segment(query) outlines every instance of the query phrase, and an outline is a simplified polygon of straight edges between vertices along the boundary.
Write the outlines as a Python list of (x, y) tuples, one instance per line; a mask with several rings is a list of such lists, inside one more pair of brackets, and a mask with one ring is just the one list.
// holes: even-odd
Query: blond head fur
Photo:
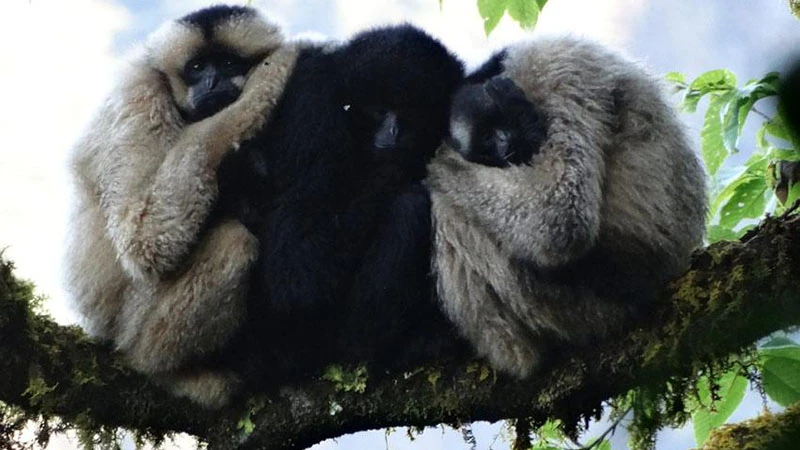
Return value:
[[(105, 101), (71, 155), (71, 169), (76, 188), (66, 264), (67, 288), (88, 332), (99, 337), (113, 340), (135, 368), (172, 384), (184, 395), (193, 383), (174, 383), (175, 377), (221, 380), (227, 377), (187, 375), (183, 369), (191, 361), (201, 360), (223, 346), (241, 323), (245, 308), (244, 298), (250, 266), (257, 256), (257, 241), (240, 222), (229, 220), (206, 224), (217, 193), (216, 170), (223, 156), (260, 130), (280, 98), (299, 51), (295, 45), (284, 45), (278, 29), (253, 12), (220, 19), (209, 37), (180, 19), (165, 26), (148, 39), (144, 50), (133, 55), (115, 90)], [(221, 44), (247, 57), (257, 56), (239, 99), (207, 119), (187, 124), (180, 111), (186, 95), (177, 69), (202, 48)], [(230, 390), (218, 385), (211, 398), (198, 389), (189, 394), (202, 403), (216, 406)]]

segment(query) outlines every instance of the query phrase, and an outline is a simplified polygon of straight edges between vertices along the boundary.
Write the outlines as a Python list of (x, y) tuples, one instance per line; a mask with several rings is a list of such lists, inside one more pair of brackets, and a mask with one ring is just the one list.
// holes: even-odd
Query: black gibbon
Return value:
[[(621, 331), (663, 284), (686, 268), (691, 251), (702, 244), (706, 206), (704, 173), (674, 112), (663, 99), (658, 82), (635, 64), (595, 44), (569, 37), (525, 43), (505, 50), (471, 76), (465, 91), (475, 94), (468, 101), (457, 94), (452, 115), (450, 146), (444, 145), (428, 168), (434, 227), (434, 269), (440, 306), (474, 348), (498, 370), (523, 378), (541, 367), (554, 350), (585, 344)], [(535, 124), (526, 129), (509, 111)]]
[(173, 391), (191, 396), (197, 401), (212, 407), (224, 403), (236, 380), (225, 371), (198, 371), (190, 366), (222, 348), (232, 337), (244, 318), (249, 272), (258, 252), (257, 239), (239, 222), (230, 218), (208, 225), (207, 220), (217, 196), (217, 168), (224, 156), (263, 126), (289, 78), (297, 53), (293, 46), (284, 46), (280, 31), (250, 8), (218, 6), (199, 11), (169, 23), (150, 36), (141, 51), (132, 56), (116, 88), (98, 112), (72, 153), (71, 168), (78, 197), (73, 211), (66, 267), (68, 290), (88, 332), (114, 342), (133, 367), (169, 384)]
[[(247, 360), (245, 370), (272, 382), (319, 371), (329, 362), (365, 361), (376, 367), (415, 359), (422, 347), (406, 344), (407, 338), (427, 333), (444, 334), (448, 324), (436, 306), (430, 276), (430, 204), (428, 191), (421, 185), (426, 165), (447, 132), (450, 99), (463, 80), (463, 65), (438, 42), (412, 25), (399, 25), (367, 31), (338, 46), (309, 46), (302, 51), (269, 125), (223, 164), (221, 207), (248, 225), (261, 242), (261, 254), (255, 266), (247, 325), (240, 349), (256, 349), (261, 361), (254, 362), (235, 351), (223, 353), (224, 366)], [(448, 330), (448, 339), (425, 348), (435, 351), (457, 341), (455, 330)]]
[(340, 360), (366, 363), (375, 370), (405, 368), (441, 356), (452, 356), (464, 349), (455, 329), (444, 317), (435, 300), (433, 279), (430, 273), (431, 243), (430, 194), (421, 182), (426, 175), (426, 166), (447, 134), (450, 106), (454, 94), (463, 81), (463, 64), (441, 44), (420, 30), (408, 24), (363, 32), (356, 36), (337, 52), (340, 73), (346, 82), (349, 99), (352, 103), (351, 121), (359, 126), (356, 132), (358, 149), (366, 162), (356, 195), (349, 203), (345, 222), (350, 239), (355, 238), (354, 248), (365, 250), (347, 296), (347, 313), (340, 334)]

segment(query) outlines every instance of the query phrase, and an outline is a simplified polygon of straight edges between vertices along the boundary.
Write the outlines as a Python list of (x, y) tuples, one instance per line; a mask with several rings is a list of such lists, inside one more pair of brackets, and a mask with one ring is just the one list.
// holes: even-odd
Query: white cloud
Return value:
[(436, 0), (411, 0), (403, 2), (388, 0), (373, 0), (369, 2), (358, 0), (336, 0), (337, 10), (338, 38), (344, 38), (364, 28), (388, 23), (409, 22), (421, 27), (435, 36), (467, 62), (469, 67), (474, 67), (487, 58), (493, 51), (515, 42), (541, 34), (571, 34), (589, 37), (605, 43), (624, 48), (631, 34), (631, 25), (644, 6), (636, 0), (600, 0), (589, 2), (582, 0), (555, 0), (547, 3), (535, 32), (529, 32), (521, 29), (518, 24), (506, 16), (487, 39), (483, 30), (483, 22), (474, 1), (443, 0), (440, 8)]
[(123, 8), (113, 3), (94, 0), (77, 0), (66, 2), (55, 0), (9, 1), (0, 3), (0, 15), (6, 19), (0, 30), (0, 42), (4, 42), (3, 57), (0, 61), (0, 84), (3, 88), (3, 107), (0, 111), (0, 190), (0, 248), (7, 247), (7, 255), (16, 263), (19, 275), (34, 280), (40, 291), (54, 299), (51, 304), (55, 316), (67, 321), (69, 316), (64, 306), (60, 267), (68, 209), (69, 188), (64, 164), (71, 145), (77, 137), (104, 93), (112, 83), (115, 58), (112, 51), (114, 33), (127, 25), (128, 16)]
[[(69, 195), (65, 161), (72, 143), (83, 129), (91, 113), (112, 83), (118, 55), (114, 53), (115, 33), (137, 26), (128, 37), (151, 31), (148, 26), (221, 1), (217, 0), (157, 1), (147, 2), (84, 0), (4, 0), (0, 2), (0, 16), (6, 19), (0, 29), (1, 46), (0, 73), (4, 107), (0, 111), (0, 248), (8, 247), (7, 255), (17, 263), (19, 274), (36, 282), (40, 291), (53, 297), (54, 314), (63, 321), (70, 317), (64, 308), (60, 268)], [(723, 16), (721, 11), (732, 6), (719, 0), (709, 6), (685, 0), (663, 5), (635, 0), (550, 0), (534, 33), (525, 32), (506, 16), (488, 39), (484, 35), (475, 0), (443, 0), (441, 10), (438, 0), (257, 0), (253, 2), (290, 34), (309, 33), (341, 40), (364, 28), (389, 23), (412, 22), (438, 37), (473, 68), (496, 49), (535, 35), (568, 33), (588, 37), (626, 50), (637, 44), (640, 56), (651, 59), (664, 54), (669, 70), (699, 70), (711, 64), (723, 64), (747, 72), (763, 73), (762, 64), (756, 62), (762, 53), (786, 50), (778, 46), (770, 49), (765, 42), (788, 42), (795, 25), (778, 3), (755, 11), (771, 20), (752, 20), (753, 10), (742, 3), (737, 16)], [(435, 428), (422, 435), (423, 443), (407, 444), (401, 431), (390, 437), (392, 448), (458, 448), (458, 434), (449, 431), (444, 439)], [(382, 431), (356, 434), (320, 444), (319, 448), (349, 448), (380, 447), (384, 442)], [(691, 432), (686, 428), (661, 434), (660, 448), (686, 448), (691, 443)], [(743, 43), (729, 37), (733, 23), (764, 35), (746, 35), (752, 46), (743, 51)], [(635, 30), (642, 13), (656, 11), (657, 18), (647, 24), (659, 24), (648, 30)], [(486, 446), (497, 429), (475, 428), (482, 448)], [(737, 412), (737, 420), (758, 411), (758, 402), (750, 401)], [(759, 22), (782, 26), (754, 28), (750, 24)], [(775, 38), (777, 31), (790, 37), (785, 39)], [(232, 3), (245, 4), (243, 0), (228, 0)], [(497, 444), (494, 448), (507, 448), (507, 444)]]

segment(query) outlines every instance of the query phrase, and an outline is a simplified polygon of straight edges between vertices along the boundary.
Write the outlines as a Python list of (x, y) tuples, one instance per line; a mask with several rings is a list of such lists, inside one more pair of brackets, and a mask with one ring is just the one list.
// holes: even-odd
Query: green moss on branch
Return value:
[(105, 346), (89, 340), (76, 327), (60, 327), (49, 319), (31, 313), (31, 287), (14, 279), (8, 262), (0, 264), (0, 378), (0, 400), (29, 412), (55, 416), (90, 427), (104, 425), (157, 434), (169, 431), (183, 431), (208, 440), (213, 448), (302, 448), (325, 439), (360, 430), (403, 425), (427, 425), (526, 417), (537, 423), (552, 417), (574, 427), (584, 417), (597, 414), (603, 401), (637, 386), (656, 386), (693, 377), (702, 365), (722, 360), (776, 330), (800, 324), (800, 287), (796, 281), (800, 268), (800, 219), (792, 218), (768, 219), (743, 242), (718, 243), (697, 254), (690, 270), (664, 290), (663, 301), (650, 324), (622, 339), (566, 356), (550, 371), (522, 382), (496, 376), (479, 363), (466, 361), (449, 363), (383, 379), (367, 378), (366, 389), (341, 389), (341, 383), (316, 379), (266, 395), (252, 394), (250, 400), (220, 412), (207, 412), (173, 397), (125, 368), (118, 356)]
[(800, 442), (800, 402), (778, 414), (767, 413), (751, 420), (736, 424), (726, 425), (712, 432), (701, 450), (796, 450)]

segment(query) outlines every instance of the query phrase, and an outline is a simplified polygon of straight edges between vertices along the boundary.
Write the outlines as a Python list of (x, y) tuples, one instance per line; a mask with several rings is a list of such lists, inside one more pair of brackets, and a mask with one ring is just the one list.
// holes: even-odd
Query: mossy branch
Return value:
[(360, 380), (356, 389), (346, 389), (351, 385), (316, 379), (269, 394), (252, 394), (249, 400), (221, 412), (206, 412), (184, 400), (176, 399), (129, 370), (109, 347), (90, 340), (76, 327), (60, 327), (47, 318), (30, 312), (31, 287), (14, 279), (8, 262), (0, 266), (0, 401), (46, 417), (57, 416), (82, 426), (120, 427), (156, 435), (169, 431), (187, 432), (207, 440), (213, 448), (303, 448), (327, 438), (361, 430), (402, 425), (427, 425), (524, 417), (537, 421), (556, 417), (571, 425), (600, 410), (602, 401), (638, 386), (655, 386), (677, 378), (693, 376), (702, 364), (726, 358), (774, 331), (800, 324), (800, 217), (769, 218), (740, 242), (720, 242), (695, 255), (691, 270), (664, 290), (663, 301), (648, 325), (621, 339), (564, 357), (555, 367), (523, 383), (496, 375), (480, 363), (467, 361), (427, 368), (389, 378)]
[(800, 441), (800, 404), (796, 404), (781, 413), (777, 414), (768, 413), (741, 423), (726, 425), (712, 432), (702, 450), (796, 450)]

